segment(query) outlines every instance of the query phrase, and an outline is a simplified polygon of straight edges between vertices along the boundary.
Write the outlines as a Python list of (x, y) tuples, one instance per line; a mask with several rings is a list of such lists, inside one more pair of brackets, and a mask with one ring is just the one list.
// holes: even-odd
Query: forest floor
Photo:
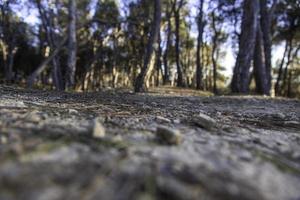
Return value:
[(183, 92), (160, 89), (148, 94), (134, 94), (128, 91), (103, 91), (95, 93), (68, 93), (38, 90), (29, 90), (16, 87), (0, 86), (0, 200), (20, 200), (117, 199), (133, 199), (144, 200), (161, 199), (184, 200), (188, 199), (213, 200), (300, 200), (300, 101), (294, 100), (244, 96), (210, 97), (202, 97), (193, 92)]

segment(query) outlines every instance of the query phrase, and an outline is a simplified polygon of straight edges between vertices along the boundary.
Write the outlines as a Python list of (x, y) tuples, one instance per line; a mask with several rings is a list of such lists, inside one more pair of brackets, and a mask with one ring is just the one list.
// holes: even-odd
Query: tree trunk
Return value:
[(267, 4), (267, 0), (260, 0), (260, 7), (261, 21), (260, 19), (262, 33), (264, 49), (264, 56), (266, 72), (267, 86), (267, 95), (270, 95), (270, 91), (272, 86), (272, 50), (271, 31), (271, 24), (273, 17), (274, 8), (275, 8), (277, 4), (277, 0), (274, 1), (273, 5), (269, 10)]
[(243, 10), (244, 12), (242, 22), (241, 33), (239, 45), (239, 52), (237, 58), (233, 76), (231, 84), (231, 88), (232, 92), (237, 93), (249, 93), (249, 79), (250, 75), (249, 73), (253, 56), (255, 45), (256, 33), (258, 22), (259, 4), (258, 0), (245, 0)]
[(216, 94), (218, 93), (217, 88), (217, 57), (219, 57), (215, 54), (217, 54), (217, 42), (219, 35), (218, 31), (217, 31), (215, 15), (213, 12), (212, 17), (212, 24), (214, 32), (213, 40), (213, 44), (211, 56), (213, 67), (213, 90), (214, 94)]
[[(55, 42), (54, 34), (55, 35), (53, 28), (54, 30), (53, 24), (51, 20), (53, 20), (53, 14), (47, 14), (45, 10), (42, 5), (40, 0), (35, 0), (35, 2), (37, 6), (41, 20), (43, 28), (44, 28), (46, 34), (46, 38), (49, 46), (50, 46), (50, 54), (54, 54), (55, 49), (59, 48), (58, 47)], [(57, 90), (64, 90), (64, 86), (62, 78), (61, 69), (59, 64), (59, 60), (57, 54), (55, 54), (55, 56), (51, 59), (52, 63), (52, 77), (54, 85)]]
[(8, 55), (6, 76), (6, 79), (10, 84), (13, 80), (13, 69), (14, 61), (15, 53), (13, 47), (9, 47)]
[(169, 84), (170, 80), (169, 68), (168, 61), (169, 49), (171, 44), (172, 28), (171, 17), (173, 12), (172, 8), (171, 11), (167, 11), (167, 17), (166, 15), (167, 21), (167, 37), (166, 46), (163, 57), (164, 69), (164, 75), (163, 79), (164, 85)]
[(288, 78), (289, 66), (292, 64), (294, 57), (295, 59), (298, 54), (299, 49), (300, 51), (300, 46), (298, 46), (295, 50), (293, 54), (292, 53), (293, 47), (291, 44), (291, 50), (288, 55), (288, 61), (287, 61), (283, 76), (283, 83), (281, 87), (281, 93), (286, 96), (286, 92), (285, 90), (287, 86)]
[[(177, 87), (185, 87), (185, 83), (183, 77), (183, 72), (182, 67), (180, 63), (180, 32), (179, 34), (180, 28), (180, 11), (183, 4), (183, 0), (180, 0), (179, 3), (178, 8), (176, 8), (174, 9), (175, 19), (175, 38), (176, 36), (175, 43), (175, 55), (177, 71)], [(176, 0), (175, 2), (175, 7), (176, 5)]]
[(69, 18), (68, 37), (68, 60), (66, 74), (65, 73), (66, 87), (68, 89), (74, 89), (75, 83), (76, 60), (77, 50), (76, 28), (76, 15), (77, 11), (76, 0), (69, 0)]
[(254, 74), (256, 86), (256, 92), (259, 94), (269, 95), (270, 93), (270, 91), (268, 83), (269, 80), (268, 79), (266, 67), (266, 63), (264, 58), (264, 49), (262, 33), (260, 24), (258, 25), (256, 37), (255, 49), (254, 56), (254, 64), (253, 62), (254, 69)]
[(217, 62), (215, 57), (216, 51), (215, 53), (216, 49), (214, 46), (213, 50), (214, 49), (212, 53), (212, 57), (213, 69), (213, 92), (214, 94), (218, 94), (217, 85)]
[(13, 78), (13, 69), (15, 52), (16, 40), (15, 36), (16, 32), (12, 30), (12, 25), (10, 19), (11, 12), (12, 12), (10, 8), (10, 1), (4, 1), (0, 7), (1, 11), (0, 16), (0, 25), (2, 29), (0, 36), (2, 41), (1, 44), (3, 52), (2, 51), (3, 57), (5, 78), (7, 82), (11, 82)]
[(279, 68), (277, 79), (275, 86), (275, 95), (278, 96), (280, 95), (280, 84), (282, 76), (283, 68), (286, 56), (291, 53), (291, 41), (286, 41), (285, 51), (284, 52)]
[(292, 82), (293, 74), (291, 69), (289, 72), (288, 80), (287, 95), (288, 98), (292, 98)]
[(154, 13), (152, 27), (149, 40), (148, 41), (145, 58), (144, 59), (143, 67), (135, 82), (135, 89), (134, 87), (135, 92), (141, 92), (145, 90), (145, 78), (148, 72), (148, 70), (151, 59), (153, 52), (154, 46), (157, 41), (159, 32), (160, 31), (161, 15), (161, 0), (155, 0), (154, 3)]
[(162, 48), (161, 47), (161, 37), (159, 33), (158, 40), (158, 48), (156, 54), (157, 52), (156, 59), (156, 86), (159, 86), (160, 80), (160, 74), (162, 62), (161, 61)]
[(200, 0), (199, 10), (197, 22), (198, 34), (197, 38), (197, 42), (196, 61), (196, 88), (199, 90), (203, 90), (203, 85), (202, 80), (203, 76), (201, 60), (201, 50), (203, 39), (203, 33), (205, 24), (203, 20), (203, 8), (204, 0)]

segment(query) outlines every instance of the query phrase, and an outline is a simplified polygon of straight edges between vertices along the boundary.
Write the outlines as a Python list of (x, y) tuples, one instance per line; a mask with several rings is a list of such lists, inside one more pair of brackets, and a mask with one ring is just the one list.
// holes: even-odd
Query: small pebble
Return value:
[(33, 111), (29, 113), (25, 116), (25, 120), (28, 121), (36, 123), (39, 123), (41, 121), (41, 117), (37, 111)]
[(8, 140), (7, 137), (3, 136), (1, 136), (0, 139), (1, 144), (7, 144)]
[(178, 119), (174, 119), (173, 122), (175, 124), (180, 124), (182, 122)]
[(182, 135), (178, 129), (173, 129), (168, 127), (162, 126), (158, 126), (156, 130), (156, 134), (159, 140), (164, 143), (171, 145), (180, 145), (178, 144), (182, 143)]
[(100, 139), (105, 137), (106, 133), (104, 126), (102, 124), (98, 118), (95, 118), (93, 121), (93, 126), (92, 124), (93, 129), (92, 131), (92, 135), (94, 138), (98, 138)]
[(78, 114), (78, 111), (74, 109), (70, 109), (68, 110), (69, 114)]
[(167, 123), (171, 123), (171, 120), (161, 116), (157, 116), (156, 119), (159, 121)]
[(292, 154), (292, 158), (296, 159), (300, 159), (300, 151), (294, 151)]
[(23, 101), (17, 101), (15, 102), (10, 102), (7, 106), (15, 107), (18, 108), (27, 108), (27, 106), (25, 105)]
[(216, 121), (212, 118), (204, 114), (200, 113), (199, 115), (194, 117), (193, 122), (197, 125), (208, 130), (212, 130), (212, 129), (216, 128)]
[(296, 121), (286, 121), (285, 120), (284, 125), (294, 127), (296, 127), (300, 125), (300, 122)]
[(274, 114), (271, 116), (275, 119), (284, 119), (285, 117), (286, 116), (282, 113), (277, 113), (275, 114)]

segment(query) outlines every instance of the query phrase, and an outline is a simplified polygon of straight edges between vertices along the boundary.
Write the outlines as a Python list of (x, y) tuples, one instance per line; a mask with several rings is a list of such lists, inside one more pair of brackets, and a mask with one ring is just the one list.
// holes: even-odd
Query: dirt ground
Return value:
[(201, 93), (162, 89), (146, 94), (134, 94), (129, 91), (114, 91), (110, 90), (93, 93), (79, 93), (75, 94), (51, 91), (31, 90), (8, 86), (0, 86), (0, 200), (54, 200), (127, 199), (150, 200), (154, 199), (191, 200), (300, 200), (300, 101), (295, 100), (240, 96), (210, 97), (198, 96)]

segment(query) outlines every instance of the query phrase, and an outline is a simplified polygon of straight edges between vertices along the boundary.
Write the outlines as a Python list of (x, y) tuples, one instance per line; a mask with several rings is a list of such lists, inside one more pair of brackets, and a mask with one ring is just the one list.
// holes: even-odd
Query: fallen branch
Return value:
[(67, 41), (67, 37), (65, 37), (58, 46), (52, 53), (49, 57), (46, 58), (32, 74), (28, 77), (27, 81), (27, 85), (28, 87), (32, 87), (34, 83), (36, 78), (46, 69), (48, 65), (53, 59), (60, 51), (63, 47)]

